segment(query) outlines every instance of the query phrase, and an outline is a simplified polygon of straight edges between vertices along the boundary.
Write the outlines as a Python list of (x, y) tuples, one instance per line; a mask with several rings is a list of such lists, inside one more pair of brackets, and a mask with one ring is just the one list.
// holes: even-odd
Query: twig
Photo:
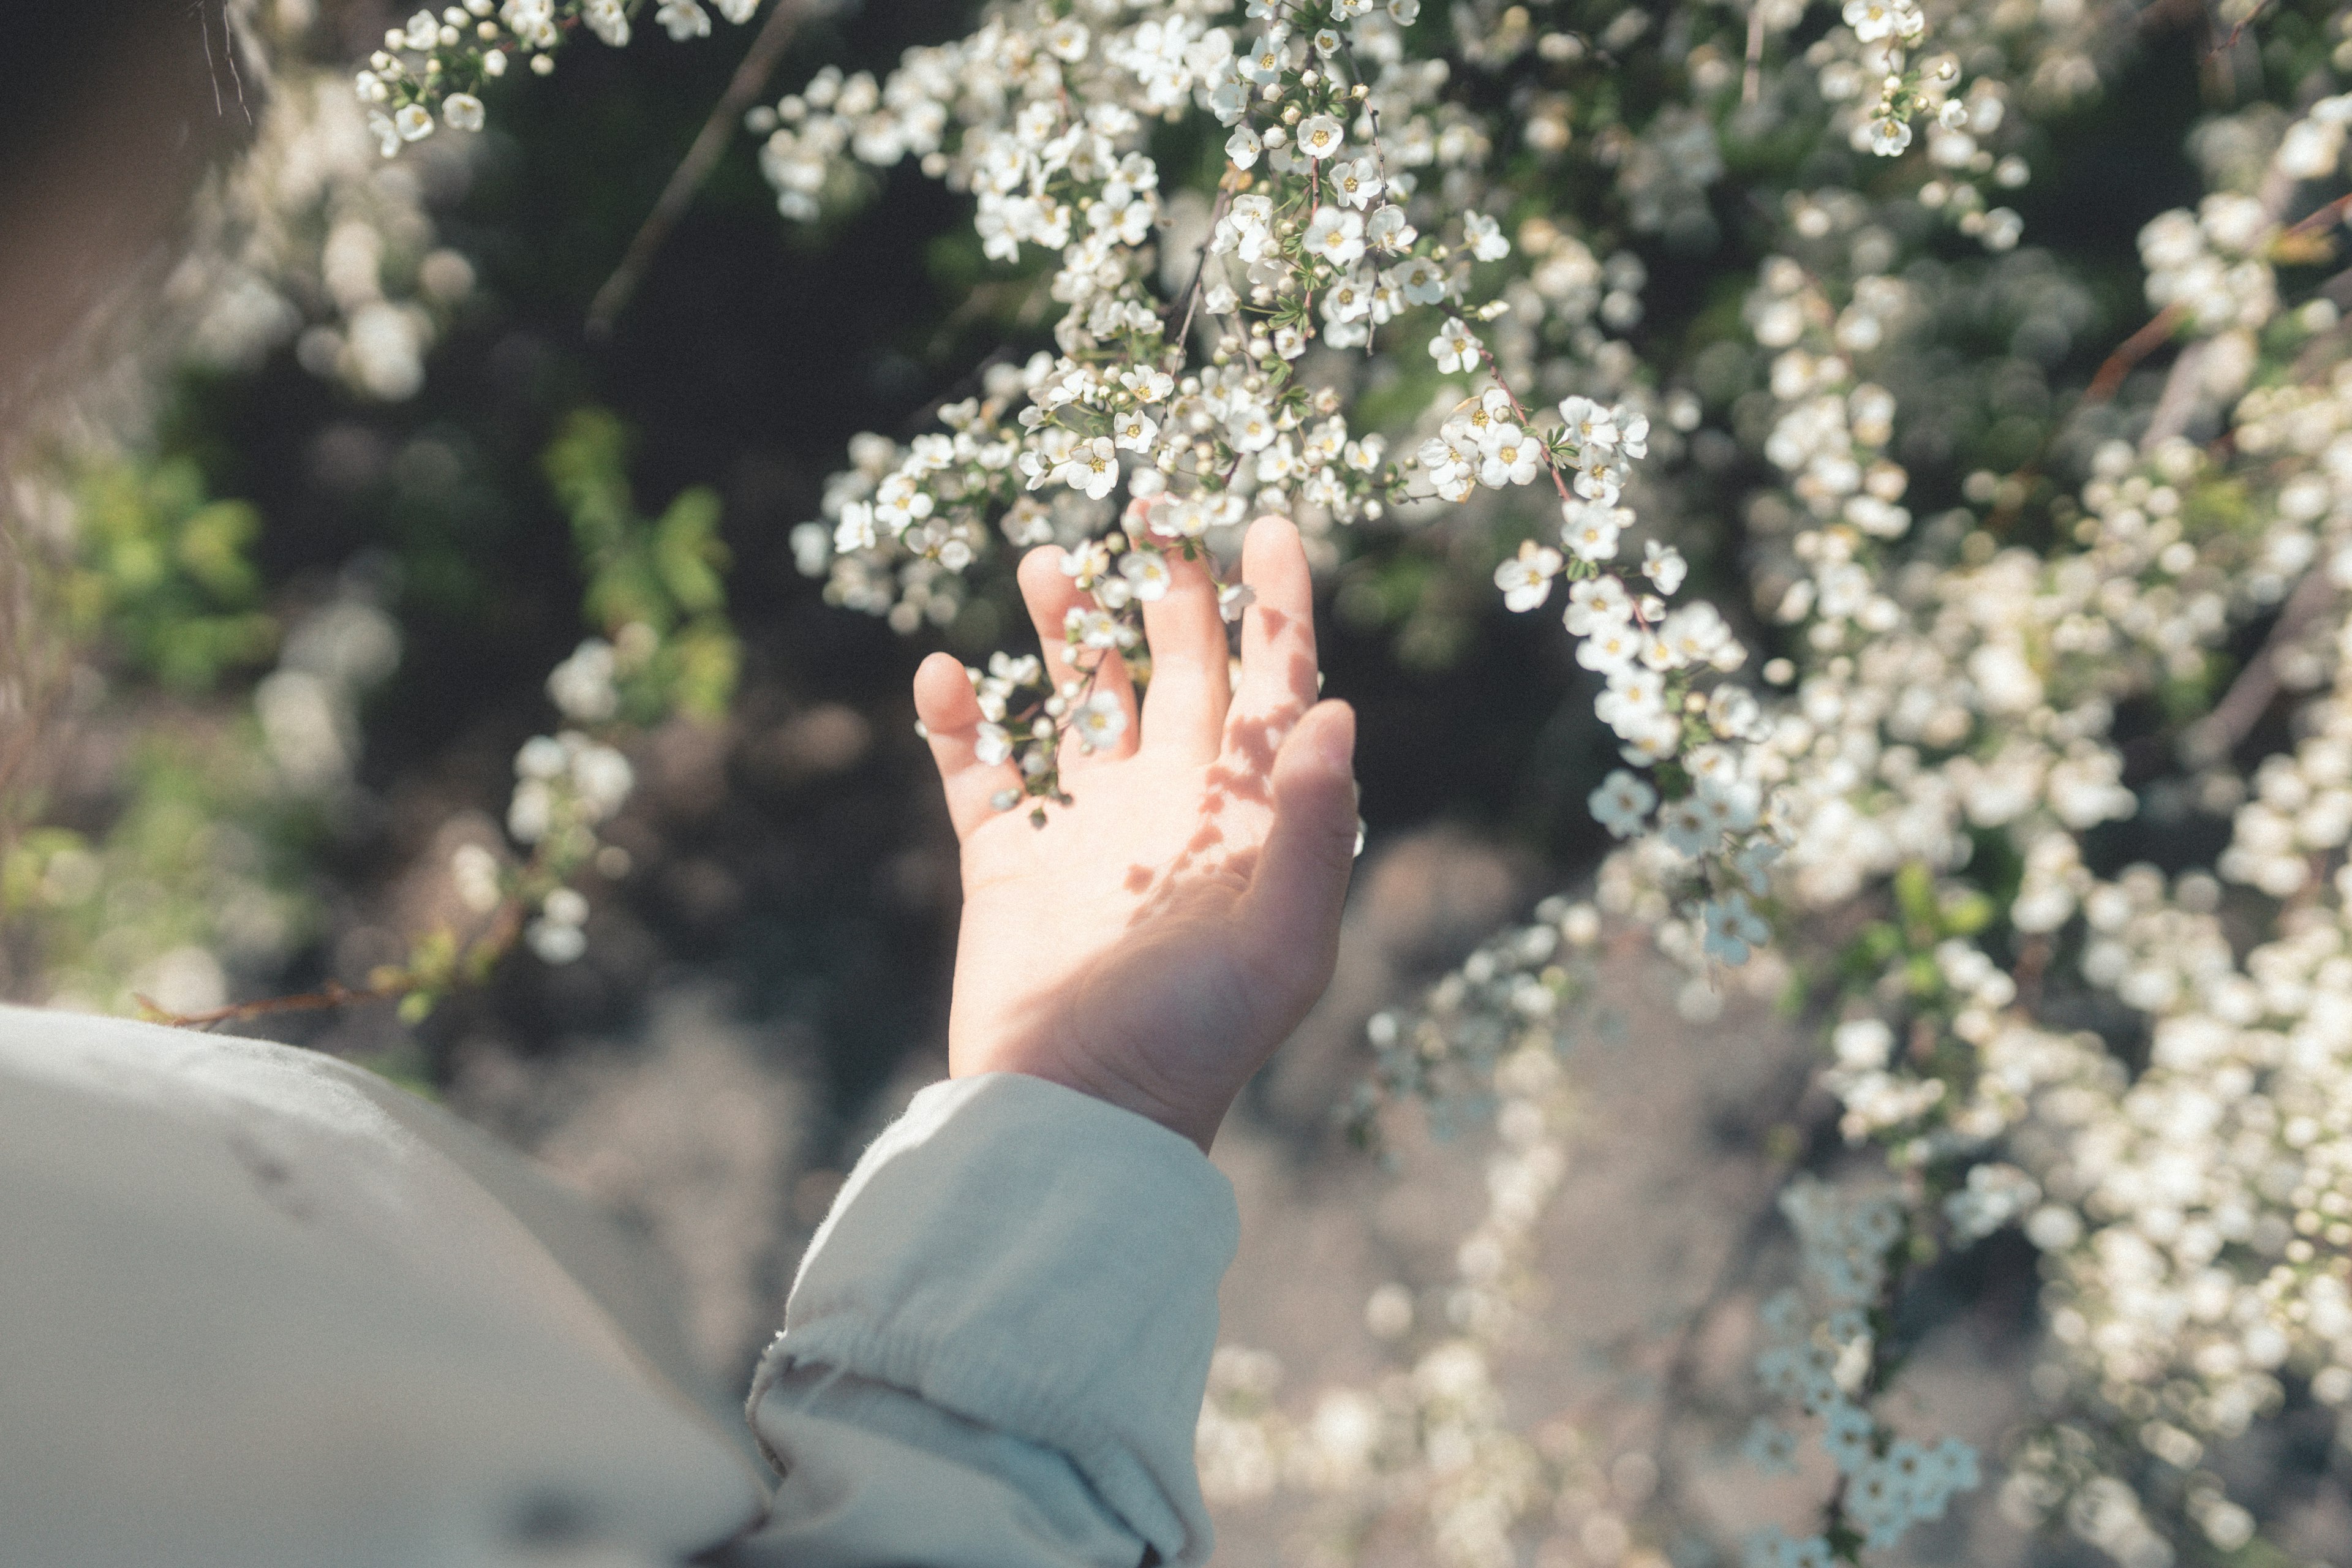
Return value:
[(2205, 58), (2210, 61), (2233, 49), (2250, 26), (2270, 5), (2272, 0), (2261, 0), (2247, 16), (2237, 23), (2226, 38), (2221, 40), (2208, 50)]
[(203, 0), (197, 0), (195, 10), (199, 23), (200, 38), (205, 54), (208, 78), (215, 98), (216, 117), (223, 116), (224, 109), (218, 86), (216, 67), (213, 63), (210, 46), (209, 22), (205, 13)]
[(2191, 762), (2215, 763), (2230, 755), (2267, 710), (2282, 686), (2277, 666), (2278, 657), (2330, 603), (2336, 589), (2324, 565), (2308, 570), (2287, 600), (2263, 645), (2213, 709), (2181, 734), (2180, 750)]
[(587, 313), (585, 331), (593, 340), (609, 337), (617, 316), (638, 287), (654, 258), (720, 158), (738, 121), (764, 88), (801, 23), (820, 7), (824, 0), (777, 0), (729, 84), (614, 269), (595, 294)]
[(242, 1022), (268, 1015), (289, 1012), (322, 1010), (345, 1005), (395, 999), (414, 988), (409, 985), (352, 988), (331, 980), (317, 991), (295, 995), (266, 998), (192, 1014), (179, 1014), (164, 1008), (143, 994), (133, 994), (145, 1020), (173, 1027), (203, 1029), (222, 1023)]
[(1182, 322), (1173, 342), (1180, 346), (1187, 342), (1196, 307), (1202, 296), (1210, 249), (1218, 226), (1226, 212), (1232, 195), (1231, 189), (1221, 179), (1218, 196), (1210, 215), (1208, 234), (1202, 240), (1192, 279), (1186, 291), (1186, 301)]
[(224, 51), (236, 91), (237, 100), (249, 126), (254, 122), (250, 108), (247, 100), (236, 59), (236, 43), (233, 34), (228, 5), (224, 0), (223, 12)]
[(2352, 208), (2352, 193), (2325, 204), (2281, 233), (2280, 239), (2295, 237), (2330, 226)]
[(2132, 369), (2169, 339), (2186, 311), (2179, 302), (2167, 305), (2122, 343), (2101, 363), (2082, 396), (2076, 411), (2108, 401), (2117, 392)]

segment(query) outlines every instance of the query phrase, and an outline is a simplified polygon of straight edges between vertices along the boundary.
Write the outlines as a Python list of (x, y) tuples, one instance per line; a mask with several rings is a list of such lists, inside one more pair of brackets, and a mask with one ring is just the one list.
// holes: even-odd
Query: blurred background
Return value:
[[(639, 783), (585, 878), (584, 952), (556, 963), (526, 942), (415, 1021), (388, 1002), (262, 1015), (236, 1027), (352, 1057), (537, 1153), (675, 1259), (690, 1338), (723, 1402), (775, 1325), (795, 1258), (862, 1144), (919, 1085), (940, 1075), (958, 891), (954, 846), (907, 696), (913, 668), (936, 646), (982, 659), (1014, 622), (1002, 562), (953, 626), (900, 631), (824, 603), (790, 544), (859, 431), (908, 437), (991, 357), (1050, 342), (1020, 276), (982, 263), (961, 199), (902, 166), (851, 211), (807, 226), (781, 222), (749, 136), (736, 134), (602, 335), (586, 317), (737, 68), (751, 34), (567, 50), (554, 77), (505, 83), (486, 133), (439, 136), (391, 164), (323, 102), (399, 16), (368, 0), (263, 0), (245, 19), (274, 42), (274, 67), (245, 49), (216, 0), (18, 0), (0, 135), (0, 451), (12, 484), (0, 560), (0, 994), (13, 1000), (186, 1014), (370, 981), (467, 912), (454, 852), (500, 846), (517, 746), (555, 725), (547, 676), (596, 625), (578, 516), (548, 480), (550, 446), (585, 427), (642, 521), (703, 486), (719, 506), (698, 558), (722, 568), (732, 690), (652, 716), (625, 747)], [(1372, 1374), (1403, 1329), (1363, 1309), (1379, 1286), (1444, 1278), (1486, 1134), (1434, 1141), (1408, 1119), (1382, 1163), (1339, 1135), (1332, 1112), (1368, 1068), (1364, 1020), (1417, 992), (1542, 894), (1582, 886), (1605, 842), (1583, 804), (1613, 756), (1569, 644), (1548, 616), (1510, 616), (1491, 590), (1492, 533), (1476, 528), (1350, 540), (1327, 582), (1326, 689), (1358, 706), (1367, 838), (1335, 991), (1242, 1106), (1218, 1155), (1242, 1189), (1245, 1251), (1227, 1288), (1228, 1338), (1277, 1353), (1286, 1390)], [(1786, 1265), (1770, 1193), (1832, 1117), (1808, 1082), (1811, 1038), (1759, 1000), (1696, 1024), (1666, 1005), (1674, 979), (1638, 946), (1615, 949), (1580, 1045), (1583, 1138), (1544, 1245), (1561, 1265), (1507, 1392), (1523, 1426), (1572, 1417), (1594, 1467), (1579, 1559), (1608, 1565), (1643, 1550), (1633, 1525), (1678, 1489), (1734, 1518), (1743, 1328)], [(1945, 448), (1906, 452), (1922, 493), (2030, 454), (2054, 385), (2077, 384), (2145, 315), (2132, 237), (2147, 216), (2200, 191), (2181, 143), (2200, 100), (2200, 37), (2152, 25), (2118, 86), (2078, 112), (2019, 205), (2033, 243), (2065, 255), (2070, 281), (1977, 274), (1986, 333), (2054, 311), (2058, 340), (2001, 362), (2006, 382), (1916, 366)], [(2033, 1331), (2032, 1258), (1987, 1250), (1927, 1296), (1921, 1392), (1949, 1428), (1997, 1444)], [(1633, 239), (1651, 272), (1649, 340), (1682, 353), (1726, 326), (1711, 281), (1752, 271), (1749, 196), (1736, 175), (1707, 193), (1714, 222)], [(817, 9), (796, 28), (767, 97), (832, 64), (885, 68), (905, 46), (959, 35), (973, 6)], [(2089, 1549), (2031, 1545), (1982, 1500), (1906, 1543), (1916, 1562), (2063, 1562)], [(1225, 1509), (1223, 1562), (1307, 1561), (1336, 1549), (1305, 1512), (1268, 1500)], [(1682, 515), (1733, 517), (1757, 467), (1697, 440), (1667, 485)], [(2305, 1539), (2352, 1553), (2344, 1495), (2284, 1459), (2263, 1470), (2306, 1512)], [(1704, 588), (1738, 580), (1737, 528), (1691, 546)]]

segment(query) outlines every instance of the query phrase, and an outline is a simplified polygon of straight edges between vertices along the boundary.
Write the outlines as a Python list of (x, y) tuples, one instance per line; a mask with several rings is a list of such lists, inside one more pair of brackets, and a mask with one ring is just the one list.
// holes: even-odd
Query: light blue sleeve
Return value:
[(1216, 1289), (1236, 1247), (1238, 1218), (1230, 1184), (1192, 1142), (1137, 1115), (1042, 1079), (996, 1073), (927, 1088), (860, 1160), (801, 1266), (781, 1334), (762, 1361), (748, 1405), (755, 1433), (782, 1477), (767, 1525), (735, 1548), (746, 1565), (954, 1564), (954, 1568), (1134, 1568), (1150, 1553), (1171, 1565), (1205, 1563), (1213, 1540), (1193, 1461), (1193, 1438), (1217, 1327)]

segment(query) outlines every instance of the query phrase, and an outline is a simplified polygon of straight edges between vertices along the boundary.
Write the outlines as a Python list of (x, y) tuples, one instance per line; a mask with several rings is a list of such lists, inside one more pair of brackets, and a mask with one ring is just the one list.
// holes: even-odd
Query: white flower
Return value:
[(1623, 509), (1593, 500), (1563, 502), (1562, 508), (1563, 520), (1561, 536), (1564, 544), (1580, 559), (1595, 563), (1613, 559), (1617, 552), (1620, 531), (1631, 520), (1631, 514)]
[(503, 899), (502, 867), (497, 855), (480, 844), (469, 843), (459, 846), (452, 854), (450, 867), (454, 888), (460, 903), (475, 914), (488, 914), (498, 907)]
[(1476, 258), (1483, 261), (1499, 260), (1510, 253), (1510, 242), (1502, 235), (1497, 220), (1473, 211), (1466, 211), (1464, 216), (1464, 240)]
[(1896, 6), (1886, 0), (1847, 0), (1843, 11), (1843, 18), (1861, 41), (1867, 43), (1888, 37), (1895, 33)]
[(401, 139), (406, 142), (416, 142), (431, 134), (436, 125), (429, 111), (420, 104), (411, 103), (400, 108), (393, 117), (393, 124)]
[(1602, 575), (1574, 582), (1570, 588), (1570, 602), (1564, 616), (1565, 627), (1572, 636), (1584, 637), (1602, 626), (1621, 627), (1632, 622), (1633, 607), (1624, 584), (1615, 576)]
[(1745, 658), (1745, 649), (1737, 642), (1717, 609), (1704, 602), (1682, 606), (1668, 616), (1659, 628), (1657, 657), (1672, 668), (1709, 667), (1723, 669), (1736, 668)]
[(582, 18), (601, 41), (612, 47), (625, 47), (630, 40), (631, 30), (627, 13), (621, 0), (587, 0), (581, 12)]
[(1274, 422), (1263, 408), (1250, 407), (1235, 413), (1228, 422), (1227, 438), (1236, 450), (1245, 453), (1261, 451), (1272, 444), (1276, 433)]
[(1627, 458), (1641, 458), (1647, 455), (1647, 437), (1650, 432), (1650, 421), (1647, 416), (1628, 405), (1619, 404), (1612, 408), (1609, 415), (1618, 432), (1616, 450)]
[(1158, 437), (1158, 426), (1155, 421), (1139, 411), (1130, 410), (1114, 418), (1114, 445), (1119, 448), (1138, 452), (1148, 452)]
[(1236, 167), (1246, 170), (1255, 166), (1263, 148), (1263, 142), (1256, 132), (1244, 124), (1237, 128), (1225, 144), (1226, 155)]
[(568, 766), (567, 750), (558, 739), (549, 736), (534, 736), (520, 748), (514, 760), (513, 768), (519, 778), (545, 781), (561, 775)]
[(1742, 1446), (1743, 1456), (1760, 1472), (1769, 1476), (1793, 1474), (1798, 1472), (1796, 1434), (1759, 1416), (1753, 1424)]
[(1077, 442), (1064, 460), (1053, 471), (1050, 479), (1097, 500), (1107, 496), (1118, 482), (1119, 472), (1117, 448), (1110, 437), (1097, 437)]
[(1450, 318), (1429, 344), (1429, 350), (1442, 374), (1467, 373), (1476, 369), (1480, 362), (1482, 344), (1459, 317)]
[(1589, 806), (1595, 820), (1618, 838), (1629, 837), (1640, 829), (1657, 800), (1652, 786), (1635, 775), (1622, 769), (1612, 771), (1589, 797)]
[(556, 26), (553, 0), (505, 0), (499, 9), (499, 18), (525, 48), (543, 50), (555, 47), (561, 41)]
[(1558, 407), (1570, 441), (1583, 453), (1613, 447), (1618, 440), (1618, 431), (1612, 410), (1603, 406), (1591, 398), (1577, 395), (1563, 400)]
[(1751, 910), (1746, 893), (1735, 889), (1720, 900), (1710, 900), (1701, 907), (1706, 926), (1705, 952), (1733, 965), (1745, 964), (1752, 949), (1765, 944), (1770, 936), (1768, 925)]
[(1072, 728), (1078, 737), (1083, 749), (1089, 752), (1108, 748), (1126, 730), (1128, 721), (1124, 707), (1115, 694), (1104, 690), (1090, 693), (1077, 707), (1072, 718)]
[(443, 102), (443, 119), (454, 130), (464, 132), (478, 132), (482, 128), (485, 118), (484, 105), (478, 98), (469, 93), (459, 92), (449, 95)]
[(1580, 666), (1603, 674), (1630, 666), (1640, 654), (1643, 640), (1629, 624), (1600, 622), (1579, 642), (1577, 657)]
[(1244, 75), (1262, 86), (1277, 82), (1289, 62), (1284, 39), (1278, 31), (1269, 31), (1241, 62), (1239, 68)]
[(527, 942), (541, 961), (551, 965), (569, 964), (584, 954), (586, 943), (581, 926), (541, 919), (531, 921), (525, 933)]
[(1609, 671), (1604, 691), (1595, 701), (1595, 713), (1622, 738), (1631, 739), (1644, 735), (1664, 713), (1664, 677), (1658, 672), (1633, 665)]
[(1311, 218), (1305, 242), (1307, 250), (1338, 268), (1347, 268), (1364, 254), (1363, 219), (1358, 213), (1343, 207), (1328, 205), (1318, 207)]
[(1516, 613), (1538, 607), (1549, 596), (1552, 581), (1563, 565), (1563, 559), (1557, 551), (1537, 546), (1532, 541), (1523, 542), (1517, 555), (1505, 560), (1495, 571), (1496, 586), (1503, 590), (1506, 606)]
[(1654, 540), (1645, 541), (1643, 570), (1662, 595), (1670, 595), (1677, 591), (1686, 576), (1687, 564), (1678, 550)]
[(850, 502), (844, 505), (834, 533), (834, 548), (838, 553), (846, 554), (858, 551), (874, 549), (877, 542), (875, 509), (869, 502)]
[(1673, 848), (1686, 858), (1696, 858), (1719, 847), (1722, 830), (1715, 816), (1694, 797), (1666, 803), (1658, 815), (1662, 835)]
[(1121, 628), (1116, 617), (1102, 608), (1074, 605), (1066, 613), (1065, 639), (1073, 645), (1097, 649), (1111, 649), (1119, 644)]
[[(1410, 225), (1402, 209), (1393, 205), (1386, 205), (1373, 211), (1367, 224), (1367, 240), (1371, 247), (1386, 254), (1402, 254), (1410, 248), (1417, 237), (1417, 231)], [(1437, 291), (1427, 300), (1413, 302), (1431, 303), (1443, 297), (1442, 277), (1437, 283)]]
[(580, 643), (573, 653), (551, 670), (546, 684), (551, 698), (565, 717), (576, 722), (598, 722), (612, 718), (618, 709), (618, 693), (614, 685), (615, 661), (614, 647), (603, 638), (592, 637)]
[(542, 902), (542, 914), (552, 923), (577, 927), (584, 924), (590, 910), (586, 897), (571, 886), (559, 886), (548, 893)]
[(612, 747), (585, 742), (575, 733), (568, 732), (562, 738), (572, 744), (566, 748), (572, 752), (571, 767), (572, 782), (592, 821), (609, 819), (624, 805), (634, 785), (634, 772), (625, 758)]
[(1344, 129), (1336, 116), (1319, 113), (1302, 121), (1296, 129), (1295, 137), (1298, 150), (1313, 159), (1319, 160), (1329, 157), (1339, 150), (1344, 141)]
[(1482, 444), (1481, 482), (1491, 488), (1527, 484), (1534, 479), (1541, 467), (1541, 447), (1538, 440), (1511, 423), (1495, 426)]
[(1120, 574), (1130, 585), (1133, 597), (1141, 602), (1154, 602), (1163, 598), (1173, 581), (1165, 556), (1155, 551), (1131, 550), (1120, 559)]
[(1349, 161), (1334, 163), (1328, 173), (1334, 195), (1344, 205), (1360, 211), (1367, 208), (1381, 193), (1383, 186), (1377, 159), (1368, 155)]
[(1255, 601), (1255, 590), (1244, 584), (1229, 584), (1220, 585), (1217, 592), (1218, 607), (1222, 618), (1228, 623), (1238, 622), (1245, 611)]
[(1136, 366), (1122, 372), (1119, 377), (1120, 384), (1140, 402), (1154, 403), (1164, 400), (1174, 388), (1173, 378), (1166, 373), (1151, 366)]
[(709, 18), (696, 0), (661, 0), (656, 14), (656, 22), (665, 27), (672, 41), (681, 41), (692, 37), (709, 36), (711, 30)]
[(974, 742), (974, 753), (977, 761), (985, 765), (994, 765), (1007, 760), (1013, 752), (1009, 731), (1000, 723), (984, 721), (977, 726)]
[(1360, 269), (1334, 280), (1325, 292), (1320, 309), (1327, 321), (1342, 324), (1355, 321), (1367, 316), (1371, 309), (1372, 285), (1368, 272)]
[[(1411, 304), (1420, 305), (1436, 304), (1444, 299), (1448, 289), (1443, 272), (1433, 263), (1424, 258), (1415, 258), (1402, 263), (1388, 275)], [(1376, 213), (1369, 229), (1377, 237), (1381, 226), (1381, 213)], [(1382, 208), (1382, 213), (1397, 209)]]
[(1899, 155), (1908, 148), (1912, 140), (1912, 132), (1908, 121), (1892, 114), (1874, 119), (1869, 124), (1869, 145), (1872, 152), (1881, 156), (1891, 157)]

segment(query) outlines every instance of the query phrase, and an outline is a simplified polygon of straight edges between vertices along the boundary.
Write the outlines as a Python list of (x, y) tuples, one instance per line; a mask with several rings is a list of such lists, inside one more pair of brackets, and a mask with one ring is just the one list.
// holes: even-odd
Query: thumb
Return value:
[(1357, 846), (1357, 791), (1351, 769), (1357, 718), (1347, 702), (1327, 700), (1313, 706), (1294, 727), (1277, 752), (1271, 773), (1276, 816), (1249, 894), (1244, 920), (1261, 953), (1283, 957), (1277, 971), (1307, 1005), (1328, 984), (1336, 962), (1339, 923)]

